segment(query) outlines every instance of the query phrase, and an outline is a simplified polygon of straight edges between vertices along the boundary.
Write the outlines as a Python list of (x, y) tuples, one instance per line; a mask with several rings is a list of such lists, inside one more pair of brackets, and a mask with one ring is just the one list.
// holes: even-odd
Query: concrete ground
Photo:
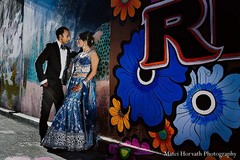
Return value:
[(89, 151), (78, 152), (58, 151), (52, 150), (48, 150), (41, 146), (40, 145), (40, 140), (38, 132), (38, 119), (19, 113), (14, 113), (8, 110), (0, 108), (0, 160), (66, 160), (64, 159), (71, 160), (102, 160), (107, 158), (104, 153), (100, 153), (97, 149), (93, 149)]
[[(109, 144), (117, 144), (121, 143), (105, 137), (100, 136), (98, 143), (98, 147), (87, 151), (75, 152), (71, 152), (63, 150), (48, 150), (40, 145), (40, 138), (38, 132), (38, 127), (39, 119), (34, 117), (29, 116), (22, 113), (16, 113), (10, 110), (0, 107), (0, 160), (63, 160), (67, 159), (68, 160), (118, 160), (119, 158), (114, 157), (108, 153), (108, 148)], [(165, 158), (157, 154), (151, 154), (151, 156), (140, 156), (135, 155), (135, 160), (159, 160), (159, 158)], [(169, 157), (166, 159), (170, 160), (173, 159)]]

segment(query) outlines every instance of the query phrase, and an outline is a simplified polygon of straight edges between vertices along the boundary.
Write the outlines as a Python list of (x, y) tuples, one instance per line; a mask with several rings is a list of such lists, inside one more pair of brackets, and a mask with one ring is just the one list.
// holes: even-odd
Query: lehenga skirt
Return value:
[(88, 83), (90, 83), (88, 87), (84, 86), (81, 91), (77, 92), (72, 92), (72, 88), (78, 84), (81, 84), (83, 78), (79, 78), (71, 77), (67, 85), (67, 90), (64, 101), (62, 106), (56, 114), (51, 125), (48, 130), (46, 135), (42, 141), (41, 145), (55, 149), (66, 149), (70, 151), (77, 151), (86, 150), (90, 148), (94, 142), (94, 135), (93, 131), (96, 121), (96, 96), (95, 89), (96, 87), (94, 79)]

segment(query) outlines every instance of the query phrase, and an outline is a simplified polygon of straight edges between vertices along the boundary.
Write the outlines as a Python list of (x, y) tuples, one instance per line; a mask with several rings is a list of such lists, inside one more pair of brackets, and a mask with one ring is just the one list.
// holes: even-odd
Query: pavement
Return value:
[[(206, 159), (200, 156), (185, 156), (179, 157), (178, 153), (171, 155), (163, 155), (163, 154), (151, 151), (141, 152), (145, 150), (132, 146), (127, 146), (121, 142), (115, 140), (108, 137), (100, 136), (99, 137), (98, 143), (97, 147), (91, 149), (86, 151), (74, 152), (63, 150), (57, 150), (47, 149), (40, 145), (40, 138), (38, 133), (38, 129), (39, 119), (22, 113), (17, 113), (11, 110), (0, 107), (0, 160), (161, 160), (201, 160)], [(113, 146), (111, 151), (116, 152), (112, 156), (108, 151), (110, 145)], [(122, 153), (121, 155), (125, 155), (129, 153), (129, 157), (121, 157), (120, 152)], [(51, 125), (50, 121), (48, 125)], [(231, 160), (230, 158), (225, 160)], [(216, 160), (221, 159), (217, 158)], [(148, 153), (144, 154), (141, 153)]]
[[(100, 142), (98, 148), (93, 148), (89, 150), (85, 151), (77, 152), (71, 152), (64, 150), (59, 150), (47, 149), (40, 145), (40, 138), (38, 132), (38, 127), (39, 119), (34, 117), (29, 116), (22, 113), (17, 113), (11, 110), (6, 109), (0, 107), (0, 124), (1, 122), (0, 129), (0, 160), (66, 160), (64, 159), (71, 160), (104, 160), (108, 158), (106, 152), (102, 152), (99, 148), (104, 149), (107, 146), (103, 146), (104, 143)], [(49, 125), (51, 124), (49, 121)]]
[[(0, 134), (0, 160), (5, 156), (5, 160), (31, 160), (31, 159), (38, 160), (65, 160), (63, 159), (72, 160), (113, 160), (117, 159), (108, 154), (108, 147), (110, 143), (118, 145), (122, 143), (108, 137), (100, 136), (99, 135), (98, 146), (87, 151), (76, 152), (72, 152), (61, 150), (50, 150), (43, 147), (39, 144), (40, 139), (39, 137), (38, 130), (39, 118), (33, 117), (22, 113), (18, 113), (12, 110), (0, 107), (0, 116), (1, 124), (5, 124), (2, 126), (0, 128), (4, 134)], [(158, 154), (152, 153), (151, 156), (135, 156), (135, 159), (140, 160), (157, 160), (160, 158)], [(12, 156), (14, 151), (18, 151), (13, 155), (20, 155), (29, 156), (30, 159), (21, 159), (20, 158), (16, 159), (6, 159), (6, 155), (8, 156)], [(40, 155), (45, 156), (52, 158), (53, 159), (47, 159), (33, 158), (35, 157), (39, 157)], [(4, 143), (8, 143), (7, 149), (1, 149), (1, 145)], [(51, 126), (51, 121), (47, 123)], [(127, 146), (129, 148), (131, 148), (134, 146)], [(140, 148), (134, 148), (133, 149), (137, 150)], [(6, 137), (4, 138), (1, 137), (3, 135)], [(20, 133), (15, 135), (14, 133)]]

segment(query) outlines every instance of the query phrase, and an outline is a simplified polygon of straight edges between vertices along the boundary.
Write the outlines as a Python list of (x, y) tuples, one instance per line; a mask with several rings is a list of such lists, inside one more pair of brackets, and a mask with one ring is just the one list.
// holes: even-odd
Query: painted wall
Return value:
[[(78, 38), (79, 33), (88, 30), (94, 32), (97, 40), (95, 47), (100, 59), (97, 77), (97, 103), (99, 111), (99, 118), (101, 118), (101, 110), (106, 110), (109, 105), (109, 70), (110, 34), (110, 1), (102, 2), (95, 0), (91, 1), (77, 0), (73, 1), (51, 0), (40, 1), (36, 0), (14, 1), (6, 0), (4, 1), (0, 1), (1, 5), (0, 6), (0, 38), (0, 64), (1, 75), (0, 96), (0, 106), (35, 117), (40, 117), (40, 112), (42, 88), (38, 82), (34, 64), (36, 59), (48, 42), (51, 42), (56, 40), (55, 32), (58, 27), (65, 26), (70, 29), (72, 39), (68, 45), (72, 50), (78, 50), (76, 39)], [(52, 120), (56, 109), (53, 106), (49, 120)]]
[(21, 36), (22, 38), (23, 20), (23, 1), (0, 1), (0, 13), (1, 17), (0, 24), (0, 66), (1, 73), (0, 84), (0, 96), (1, 94), (0, 103), (1, 106), (7, 106), (12, 109), (16, 110), (19, 103), (20, 91), (21, 90), (20, 85), (20, 81), (22, 73), (22, 69), (23, 67), (21, 62), (22, 54), (22, 43)]
[[(73, 39), (69, 45), (74, 50), (76, 46), (74, 40), (80, 32), (87, 29), (96, 32), (100, 39), (96, 45), (97, 50), (101, 60), (97, 77), (97, 96), (99, 134), (137, 147), (138, 150), (115, 144), (110, 144), (107, 149), (114, 159), (129, 159), (141, 156), (149, 156), (154, 152), (164, 159), (173, 158), (180, 156), (204, 159), (210, 158), (219, 160), (223, 156), (233, 159), (240, 155), (240, 151), (238, 146), (240, 134), (240, 84), (239, 65), (240, 49), (238, 42), (240, 24), (237, 19), (240, 15), (238, 7), (240, 3), (236, 0), (229, 2), (222, 0), (148, 0), (144, 1), (136, 0), (84, 1), (36, 1), (32, 0), (20, 1), (5, 0), (0, 7), (0, 13), (2, 21), (0, 21), (0, 67), (1, 71), (0, 100), (1, 106), (19, 111), (39, 118), (41, 99), (41, 88), (36, 78), (34, 62), (46, 43), (55, 40), (55, 29), (62, 25), (69, 27)], [(145, 149), (149, 150), (153, 152), (146, 152)]]
[[(170, 0), (160, 1), (156, 0), (148, 1), (131, 0), (125, 1), (111, 0), (111, 7), (114, 18), (111, 23), (111, 52), (110, 57), (111, 63), (110, 88), (111, 102), (109, 111), (111, 131), (109, 136), (132, 145), (158, 152), (162, 158), (172, 158), (176, 160), (176, 156), (191, 157), (202, 159), (208, 158), (219, 159), (224, 155), (236, 159), (235, 155), (240, 153), (238, 145), (240, 132), (240, 99), (240, 64), (240, 48), (238, 44), (239, 30), (239, 24), (237, 19), (240, 15), (239, 8), (240, 2), (236, 0), (231, 2), (210, 0)], [(116, 147), (121, 152), (125, 147), (112, 144), (112, 152), (117, 158)], [(145, 151), (141, 153), (133, 150), (129, 156), (146, 155)]]

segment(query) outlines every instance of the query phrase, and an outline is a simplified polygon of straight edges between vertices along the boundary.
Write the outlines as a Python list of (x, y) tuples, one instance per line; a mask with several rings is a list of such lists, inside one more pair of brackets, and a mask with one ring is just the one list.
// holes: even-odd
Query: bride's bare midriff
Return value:
[(74, 76), (72, 77), (86, 77), (88, 75), (86, 74), (80, 73), (76, 73), (72, 75)]

